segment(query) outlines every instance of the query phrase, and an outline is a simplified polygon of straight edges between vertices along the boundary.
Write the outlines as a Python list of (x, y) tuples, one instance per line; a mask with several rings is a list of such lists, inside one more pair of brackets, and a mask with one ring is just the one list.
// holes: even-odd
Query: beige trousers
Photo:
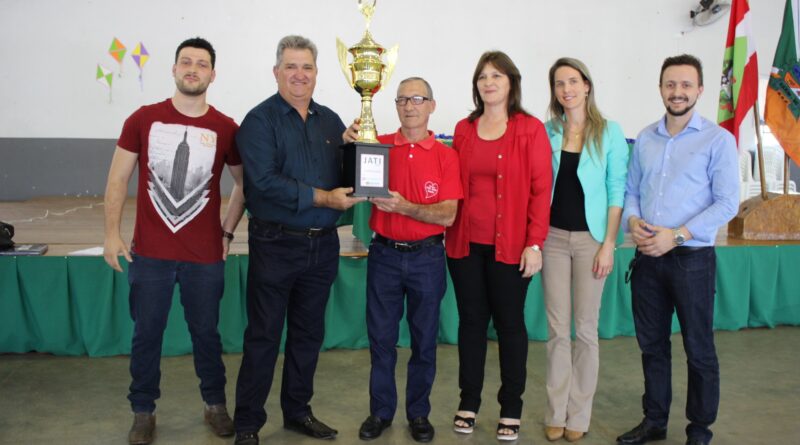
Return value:
[[(546, 388), (547, 404), (544, 421), (547, 426), (564, 427), (574, 431), (587, 432), (589, 428), (593, 398), (596, 389), (599, 363), (598, 324), (602, 293), (605, 279), (595, 279), (592, 270), (594, 257), (601, 245), (586, 231), (572, 232), (550, 227), (547, 239), (543, 247), (543, 261), (542, 278), (548, 327)], [(576, 340), (573, 348), (571, 340), (571, 326), (574, 313)]]

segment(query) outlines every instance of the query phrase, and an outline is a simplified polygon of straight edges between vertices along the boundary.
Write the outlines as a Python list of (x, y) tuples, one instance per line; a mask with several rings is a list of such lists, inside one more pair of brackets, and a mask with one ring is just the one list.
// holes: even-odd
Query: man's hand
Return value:
[(531, 277), (540, 271), (542, 267), (542, 254), (540, 250), (535, 250), (530, 247), (525, 247), (522, 252), (519, 269), (522, 273), (522, 278), (527, 278)]
[(318, 189), (314, 189), (314, 195), (313, 202), (316, 207), (326, 207), (342, 211), (346, 210), (358, 203), (367, 200), (363, 197), (349, 197), (348, 194), (353, 192), (353, 188), (349, 187), (340, 187), (329, 191)]
[(222, 257), (223, 261), (227, 259), (228, 253), (229, 253), (230, 245), (232, 241), (226, 237), (222, 237)]
[(131, 263), (132, 259), (128, 249), (120, 235), (120, 222), (127, 192), (127, 184), (138, 161), (138, 155), (117, 146), (114, 153), (108, 177), (104, 200), (105, 229), (104, 252), (104, 258), (107, 264), (115, 270), (122, 272), (118, 257), (121, 253)]
[(411, 204), (398, 192), (389, 190), (390, 198), (385, 198), (375, 197), (368, 199), (379, 209), (388, 213), (408, 214), (404, 210)]
[(448, 227), (452, 225), (456, 215), (458, 200), (450, 199), (431, 204), (419, 204), (407, 200), (398, 192), (389, 190), (390, 198), (385, 198), (373, 197), (368, 199), (380, 210), (389, 213), (394, 213), (406, 216), (415, 220), (427, 223)]
[(129, 263), (133, 261), (128, 249), (123, 240), (118, 236), (114, 236), (105, 238), (104, 245), (104, 258), (107, 264), (115, 270), (119, 272), (123, 271), (118, 258), (121, 253)]
[(361, 128), (359, 124), (361, 120), (358, 118), (354, 120), (352, 125), (345, 130), (342, 136), (343, 142), (348, 143), (355, 142), (358, 138), (358, 132)]
[(628, 221), (629, 225), (629, 229), (631, 233), (633, 242), (638, 246), (644, 241), (654, 236), (654, 226), (650, 225), (640, 218), (635, 216), (631, 216)]
[(675, 247), (673, 231), (669, 228), (658, 226), (653, 226), (648, 224), (647, 227), (654, 233), (648, 238), (643, 240), (639, 243), (637, 243), (638, 249), (643, 254), (654, 257), (659, 257), (670, 251)]
[(614, 258), (614, 247), (613, 243), (603, 243), (598, 250), (594, 257), (592, 270), (595, 278), (600, 279), (609, 275), (613, 268)]

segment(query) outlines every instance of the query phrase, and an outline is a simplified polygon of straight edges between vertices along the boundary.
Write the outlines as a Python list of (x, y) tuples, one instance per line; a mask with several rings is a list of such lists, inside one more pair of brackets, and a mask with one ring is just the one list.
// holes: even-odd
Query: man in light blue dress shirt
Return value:
[(641, 349), (645, 384), (643, 399), (644, 419), (636, 428), (616, 438), (619, 444), (639, 444), (666, 438), (671, 398), (671, 326), (673, 311), (677, 312), (688, 362), (688, 389), (686, 413), (690, 423), (686, 428), (687, 445), (709, 444), (712, 436), (709, 426), (716, 420), (719, 402), (719, 366), (713, 339), (713, 321), (716, 260), (714, 245), (717, 230), (737, 214), (739, 199), (738, 157), (734, 138), (730, 133), (695, 112), (694, 107), (703, 90), (702, 69), (699, 60), (689, 54), (666, 58), (661, 70), (660, 91), (667, 112), (663, 118), (647, 127), (639, 134), (633, 149), (629, 166), (623, 216), (623, 228), (630, 232), (637, 247), (631, 278), (632, 304), (637, 340)]

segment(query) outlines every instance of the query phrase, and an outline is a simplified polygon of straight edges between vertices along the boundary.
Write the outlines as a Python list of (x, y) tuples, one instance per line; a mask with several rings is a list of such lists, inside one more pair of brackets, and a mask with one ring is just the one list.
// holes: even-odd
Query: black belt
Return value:
[[(676, 246), (661, 257), (678, 256), (682, 256), (700, 252), (709, 249), (714, 249), (714, 246)], [(624, 279), (625, 283), (629, 283), (631, 281), (632, 275), (640, 258), (643, 254), (637, 249), (634, 256), (631, 260), (628, 266), (628, 270), (625, 272)]]
[(681, 256), (699, 252), (705, 250), (709, 249), (713, 249), (713, 246), (677, 246), (665, 254), (666, 257), (670, 255), (675, 256)]
[(431, 236), (418, 241), (402, 242), (389, 239), (376, 233), (373, 239), (374, 242), (388, 246), (402, 252), (411, 252), (419, 250), (423, 248), (441, 244), (444, 238), (442, 234)]
[(276, 230), (284, 234), (292, 236), (301, 236), (311, 238), (315, 238), (329, 234), (335, 231), (337, 227), (329, 227), (317, 228), (319, 227), (303, 228), (295, 227), (263, 220), (254, 218), (253, 218), (257, 224), (272, 230)]

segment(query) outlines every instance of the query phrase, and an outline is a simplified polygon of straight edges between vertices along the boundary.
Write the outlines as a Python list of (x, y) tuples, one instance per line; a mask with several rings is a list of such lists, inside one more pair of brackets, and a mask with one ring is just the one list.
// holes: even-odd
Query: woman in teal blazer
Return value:
[[(550, 441), (564, 437), (569, 441), (577, 441), (588, 431), (599, 366), (598, 326), (599, 312), (604, 282), (613, 267), (615, 246), (622, 210), (628, 158), (628, 147), (619, 124), (604, 119), (595, 103), (594, 88), (588, 69), (581, 61), (570, 58), (561, 58), (550, 68), (549, 77), (551, 97), (546, 129), (552, 146), (553, 186), (549, 232), (543, 248), (543, 263), (542, 276), (548, 325), (546, 393), (548, 401), (545, 417), (545, 435)], [(576, 338), (574, 349), (571, 340), (571, 322), (575, 318)]]

